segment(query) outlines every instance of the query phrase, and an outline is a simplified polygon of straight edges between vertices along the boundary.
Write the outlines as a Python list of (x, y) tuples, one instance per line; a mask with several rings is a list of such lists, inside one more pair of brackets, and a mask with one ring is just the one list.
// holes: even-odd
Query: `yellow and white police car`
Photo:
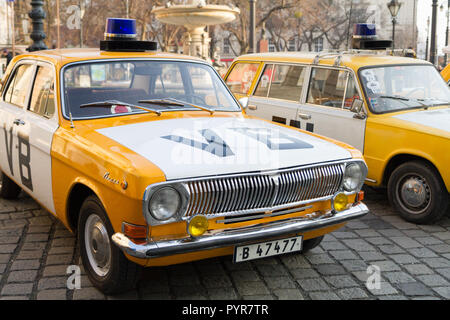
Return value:
[(212, 66), (197, 58), (153, 52), (154, 43), (123, 39), (135, 36), (135, 20), (110, 19), (107, 25), (106, 40), (101, 42), (100, 49), (72, 49), (35, 52), (16, 57), (11, 64), (3, 81), (0, 106), (0, 139), (1, 197), (14, 199), (23, 189), (78, 236), (82, 261), (90, 280), (105, 293), (119, 292), (135, 286), (142, 266), (163, 266), (225, 255), (233, 255), (236, 263), (285, 253), (305, 251), (319, 244), (324, 235), (341, 227), (349, 220), (364, 216), (369, 210), (361, 201), (364, 193), (360, 192), (368, 169), (360, 152), (349, 146), (277, 124), (245, 116), (239, 104)]

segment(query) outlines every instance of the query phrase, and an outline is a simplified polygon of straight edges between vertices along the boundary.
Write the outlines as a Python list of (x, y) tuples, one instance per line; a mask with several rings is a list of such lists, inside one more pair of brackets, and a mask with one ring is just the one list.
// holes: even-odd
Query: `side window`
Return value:
[(234, 94), (247, 95), (250, 88), (256, 75), (258, 68), (260, 64), (258, 63), (236, 63), (227, 78), (226, 83), (227, 85)]
[(323, 68), (313, 68), (309, 86), (307, 102), (313, 104), (331, 107), (342, 108), (344, 99), (345, 88), (348, 75), (347, 71)]
[(272, 78), (273, 77), (274, 65), (266, 65), (263, 72), (262, 76), (260, 78), (259, 82), (255, 91), (253, 95), (255, 96), (262, 97), (267, 97), (268, 95), (269, 90)]
[(27, 98), (32, 81), (33, 73), (33, 65), (25, 64), (19, 66), (16, 70), (5, 94), (5, 101), (23, 108), (26, 107)]
[(30, 111), (35, 113), (49, 118), (52, 117), (55, 111), (55, 102), (54, 81), (53, 70), (49, 67), (39, 66), (37, 72), (33, 88), (30, 106)]
[(358, 85), (353, 75), (351, 73), (348, 78), (348, 82), (346, 92), (344, 106), (345, 109), (351, 109), (354, 100), (357, 99), (361, 99), (358, 89)]
[(300, 101), (306, 70), (306, 68), (301, 66), (276, 65), (272, 82), (270, 87), (269, 98), (274, 98), (288, 100), (296, 102)]

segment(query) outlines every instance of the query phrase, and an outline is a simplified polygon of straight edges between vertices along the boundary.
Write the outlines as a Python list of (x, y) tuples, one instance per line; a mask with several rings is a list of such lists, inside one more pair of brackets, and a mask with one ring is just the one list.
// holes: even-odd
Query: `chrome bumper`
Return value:
[(192, 252), (233, 246), (255, 241), (266, 240), (271, 238), (314, 230), (342, 223), (350, 220), (359, 218), (370, 212), (365, 204), (361, 203), (345, 211), (332, 215), (315, 219), (300, 218), (274, 222), (236, 229), (229, 229), (206, 235), (194, 239), (190, 237), (181, 239), (150, 242), (146, 244), (140, 245), (134, 243), (122, 233), (117, 233), (112, 236), (113, 242), (122, 250), (131, 256), (144, 259), (162, 257)]

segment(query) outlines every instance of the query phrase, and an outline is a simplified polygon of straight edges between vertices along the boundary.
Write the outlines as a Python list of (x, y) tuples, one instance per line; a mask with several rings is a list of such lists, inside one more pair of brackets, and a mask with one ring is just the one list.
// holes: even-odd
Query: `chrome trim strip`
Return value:
[(310, 219), (306, 218), (291, 219), (258, 225), (237, 229), (222, 230), (215, 233), (211, 233), (194, 239), (189, 237), (175, 240), (165, 240), (139, 245), (135, 244), (131, 240), (121, 233), (117, 233), (112, 236), (112, 241), (122, 250), (131, 256), (144, 259), (170, 256), (174, 255), (239, 245), (255, 241), (262, 241), (277, 237), (290, 235), (323, 228), (359, 218), (370, 212), (365, 204), (361, 203), (345, 211), (335, 214), (329, 213), (324, 217)]
[(217, 220), (216, 223), (220, 223), (229, 224), (239, 222), (244, 222), (251, 221), (263, 218), (271, 218), (292, 213), (296, 213), (305, 211), (306, 210), (310, 209), (314, 206), (310, 205), (308, 206), (280, 211), (270, 214), (253, 215), (251, 216), (233, 218), (225, 220)]

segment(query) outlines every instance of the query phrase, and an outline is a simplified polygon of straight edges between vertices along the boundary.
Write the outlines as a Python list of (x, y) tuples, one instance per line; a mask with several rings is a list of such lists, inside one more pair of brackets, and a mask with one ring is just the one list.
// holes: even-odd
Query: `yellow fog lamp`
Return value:
[(196, 215), (198, 216), (195, 216), (189, 221), (188, 226), (188, 233), (193, 237), (198, 237), (202, 235), (208, 230), (209, 224), (208, 220), (205, 216), (201, 215)]
[(346, 210), (348, 206), (349, 202), (348, 201), (348, 196), (343, 193), (338, 193), (333, 199), (333, 205), (334, 209), (336, 212), (340, 212)]

